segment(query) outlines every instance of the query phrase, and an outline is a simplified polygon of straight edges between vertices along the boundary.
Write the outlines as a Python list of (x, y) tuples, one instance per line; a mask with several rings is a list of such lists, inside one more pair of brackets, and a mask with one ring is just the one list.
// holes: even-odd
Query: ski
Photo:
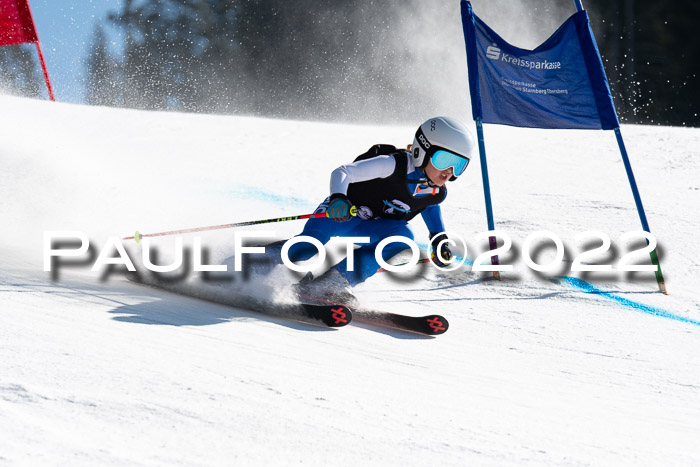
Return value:
[[(353, 320), (357, 322), (361, 322), (378, 326), (391, 328), (403, 331), (425, 335), (433, 336), (444, 334), (449, 327), (449, 323), (445, 317), (436, 314), (417, 317), (392, 312), (369, 309), (353, 305)], [(325, 298), (313, 297), (297, 293), (297, 297), (301, 302), (316, 303), (322, 303), (347, 307), (347, 305)]]
[(385, 311), (357, 308), (354, 312), (354, 320), (360, 322), (381, 326), (424, 335), (434, 336), (444, 334), (450, 325), (445, 317), (436, 314), (417, 317)]
[[(339, 304), (335, 305), (328, 304), (322, 305), (302, 303), (298, 304), (282, 305), (284, 315), (289, 313), (284, 310), (289, 308), (298, 310), (307, 317), (321, 322), (328, 326), (333, 328), (345, 326), (351, 321), (353, 316), (352, 312), (348, 307)], [(272, 311), (274, 312), (276, 306), (272, 306)]]
[(444, 335), (450, 325), (445, 317), (435, 314), (417, 317), (391, 312), (372, 309), (359, 306), (341, 303), (332, 296), (314, 297), (296, 293), (297, 301), (287, 302), (276, 302), (239, 294), (217, 293), (205, 294), (198, 290), (163, 282), (153, 281), (133, 275), (127, 275), (128, 280), (136, 283), (188, 296), (278, 317), (334, 328), (346, 326), (353, 320), (371, 325), (385, 327), (428, 336)]

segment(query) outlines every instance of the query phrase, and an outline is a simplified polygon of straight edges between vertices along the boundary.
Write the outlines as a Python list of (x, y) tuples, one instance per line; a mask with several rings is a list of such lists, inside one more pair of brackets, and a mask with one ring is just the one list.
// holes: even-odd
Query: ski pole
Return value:
[[(185, 229), (146, 234), (142, 234), (137, 230), (133, 236), (125, 237), (122, 240), (128, 240), (133, 239), (138, 244), (142, 238), (147, 237), (165, 236), (179, 234), (214, 230), (237, 227), (288, 221), (295, 220), (327, 217), (327, 212), (317, 213), (275, 218), (259, 220), (248, 221), (236, 223)], [(351, 206), (350, 213), (352, 216), (356, 216), (357, 210), (355, 206)]]

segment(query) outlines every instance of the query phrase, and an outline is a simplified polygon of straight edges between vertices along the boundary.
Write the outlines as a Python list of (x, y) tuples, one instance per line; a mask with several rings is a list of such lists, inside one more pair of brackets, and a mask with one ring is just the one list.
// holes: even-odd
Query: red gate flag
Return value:
[(22, 43), (37, 43), (38, 39), (33, 21), (27, 0), (0, 0), (0, 46), (21, 44)]
[(50, 100), (55, 101), (54, 95), (43, 54), (34, 23), (29, 5), (29, 0), (0, 0), (0, 46), (15, 45), (25, 43), (34, 43), (36, 47), (42, 69)]

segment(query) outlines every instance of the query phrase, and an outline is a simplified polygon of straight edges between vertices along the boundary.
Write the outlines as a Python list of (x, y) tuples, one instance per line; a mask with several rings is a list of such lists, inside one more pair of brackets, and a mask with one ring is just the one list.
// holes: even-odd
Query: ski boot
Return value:
[(296, 294), (303, 299), (314, 299), (322, 301), (338, 303), (352, 307), (359, 303), (352, 291), (352, 287), (344, 277), (335, 269), (332, 268), (320, 276), (315, 279), (310, 272), (296, 284), (293, 287)]

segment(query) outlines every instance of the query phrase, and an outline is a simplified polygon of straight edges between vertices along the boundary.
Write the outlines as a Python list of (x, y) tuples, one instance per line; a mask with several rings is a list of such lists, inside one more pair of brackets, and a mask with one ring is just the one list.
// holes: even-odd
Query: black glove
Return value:
[[(453, 256), (448, 244), (445, 240), (447, 240), (447, 235), (444, 233), (436, 234), (438, 233), (430, 233), (430, 237), (432, 238), (431, 244), (432, 250), (431, 255), (431, 259), (437, 266), (444, 268), (449, 266)], [(444, 243), (439, 247), (440, 242)]]
[(351, 217), (351, 212), (352, 204), (346, 195), (339, 193), (335, 193), (330, 196), (330, 201), (326, 213), (327, 217), (338, 222), (343, 222), (349, 220)]

